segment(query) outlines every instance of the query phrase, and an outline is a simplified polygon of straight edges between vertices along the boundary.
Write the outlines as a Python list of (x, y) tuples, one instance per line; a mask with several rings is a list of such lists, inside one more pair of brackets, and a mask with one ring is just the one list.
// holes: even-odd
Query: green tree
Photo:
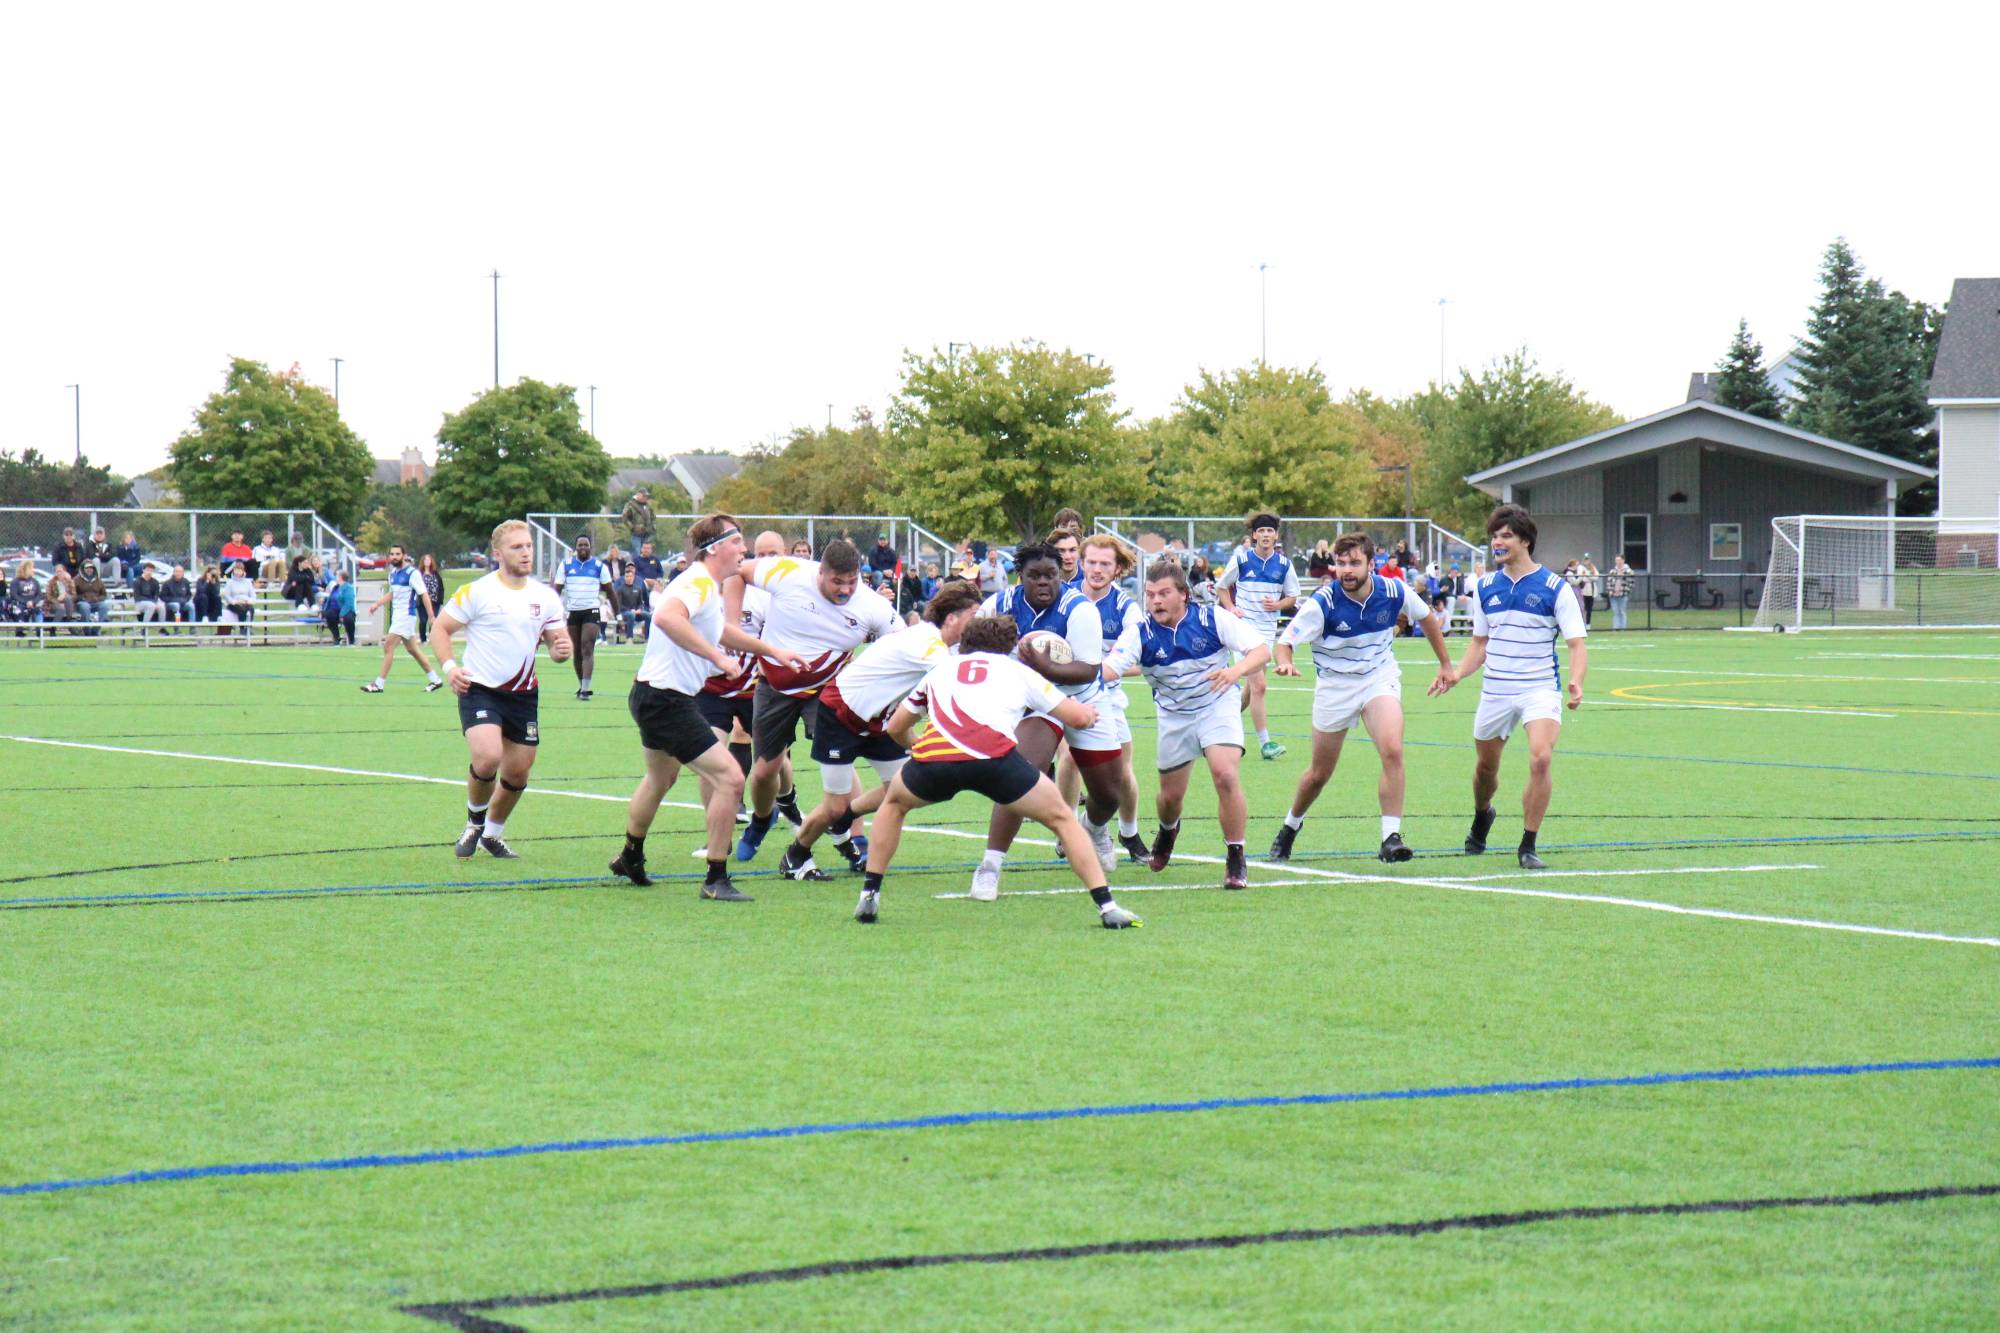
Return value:
[(582, 425), (574, 387), (523, 378), (512, 386), (489, 389), (462, 410), (447, 417), (438, 431), (439, 460), (427, 487), (439, 520), (449, 528), (483, 537), (502, 521), (532, 512), (597, 512), (613, 470), (610, 457)]
[(1002, 347), (969, 348), (953, 358), (906, 353), (903, 384), (890, 409), (882, 459), (887, 480), (874, 497), (882, 509), (909, 513), (953, 537), (963, 533), (1031, 539), (1040, 535), (1059, 509), (1073, 506), (1087, 515), (1122, 510), (1146, 494), (1146, 444), (1140, 432), (1122, 429), (1111, 390), (1111, 367), (1031, 341)]
[(712, 490), (708, 500), (718, 508), (738, 513), (776, 513), (864, 515), (875, 511), (887, 479), (883, 464), (883, 436), (868, 408), (857, 408), (849, 428), (795, 428), (787, 442), (774, 448), (765, 444), (752, 449), (745, 467)]
[(25, 448), (18, 458), (9, 450), (0, 449), (0, 505), (21, 506), (70, 506), (109, 507), (121, 505), (130, 489), (129, 482), (113, 474), (108, 467), (91, 466), (86, 458), (73, 462), (57, 462), (44, 458), (35, 448)]
[(354, 537), (364, 551), (385, 553), (391, 544), (402, 544), (411, 555), (436, 554), (442, 564), (451, 565), (454, 556), (467, 550), (484, 548), (479, 537), (450, 528), (437, 517), (434, 497), (423, 484), (380, 485), (372, 486), (363, 506), (366, 515)]
[(1351, 513), (1360, 506), (1375, 477), (1373, 460), (1363, 439), (1365, 420), (1353, 407), (1334, 403), (1318, 367), (1297, 370), (1260, 363), (1219, 375), (1203, 370), (1197, 383), (1187, 385), (1166, 422), (1154, 434), (1154, 457), (1184, 463), (1173, 482), (1179, 492), (1155, 491), (1164, 513), (1182, 512), (1234, 516), (1262, 507), (1293, 516)]
[(1750, 334), (1745, 319), (1739, 319), (1738, 329), (1723, 360), (1717, 365), (1720, 374), (1715, 391), (1715, 402), (1719, 405), (1771, 420), (1782, 420), (1783, 402), (1770, 382), (1762, 366), (1764, 354), (1762, 347)]
[(341, 420), (331, 397), (293, 371), (274, 375), (263, 363), (233, 357), (222, 389), (211, 395), (195, 415), (194, 426), (171, 445), (171, 480), (186, 506), (200, 508), (312, 508), (339, 526), (358, 519), (374, 467), (366, 446)]

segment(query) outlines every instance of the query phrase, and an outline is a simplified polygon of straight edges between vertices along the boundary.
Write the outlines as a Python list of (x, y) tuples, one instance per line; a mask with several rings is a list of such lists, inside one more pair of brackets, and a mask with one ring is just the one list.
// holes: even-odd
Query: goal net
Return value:
[(1762, 629), (2000, 627), (2000, 520), (1806, 515), (1774, 518), (1769, 569), (1754, 624)]

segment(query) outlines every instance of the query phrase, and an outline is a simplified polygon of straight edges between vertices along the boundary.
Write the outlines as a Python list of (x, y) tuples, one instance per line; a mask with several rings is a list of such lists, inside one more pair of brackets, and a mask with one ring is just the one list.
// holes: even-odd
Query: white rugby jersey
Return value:
[(1349, 595), (1337, 580), (1322, 587), (1304, 602), (1280, 637), (1280, 642), (1296, 647), (1310, 643), (1316, 675), (1322, 680), (1360, 679), (1382, 669), (1396, 669), (1392, 651), (1399, 615), (1407, 614), (1415, 625), (1433, 615), (1433, 609), (1402, 582), (1377, 574), (1361, 601)]
[(1257, 632), (1224, 608), (1190, 604), (1179, 622), (1167, 627), (1145, 614), (1130, 624), (1106, 659), (1106, 664), (1120, 673), (1135, 661), (1154, 694), (1157, 710), (1180, 715), (1199, 714), (1223, 701), (1234, 710), (1240, 684), (1218, 694), (1211, 690), (1208, 673), (1231, 665), (1231, 652), (1245, 654), (1264, 646)]
[(1473, 602), (1473, 635), (1488, 639), (1481, 694), (1503, 699), (1534, 691), (1561, 690), (1560, 668), (1556, 651), (1557, 641), (1585, 637), (1587, 630), (1576, 591), (1554, 571), (1538, 566), (1516, 581), (1499, 570), (1480, 579)]
[[(734, 665), (729, 672), (714, 674), (705, 681), (702, 691), (728, 698), (746, 697), (754, 694), (758, 660), (756, 653), (730, 653)], [(738, 628), (753, 638), (761, 638), (769, 609), (769, 594), (761, 588), (745, 586)]]
[[(648, 634), (644, 656), (635, 679), (657, 687), (692, 695), (699, 693), (706, 681), (716, 670), (712, 662), (675, 644), (669, 635), (656, 625)], [(724, 617), (722, 592), (703, 562), (696, 561), (668, 584), (659, 595), (662, 600), (675, 600), (687, 608), (694, 628), (707, 642), (720, 646)]]
[[(1060, 587), (1056, 601), (1038, 612), (1029, 604), (1024, 587), (1019, 586), (988, 596), (979, 609), (980, 616), (1008, 616), (1015, 620), (1021, 638), (1038, 631), (1054, 632), (1066, 640), (1075, 661), (1099, 664), (1104, 658), (1103, 617), (1085, 594), (1072, 588)], [(1058, 689), (1074, 698), (1090, 701), (1103, 691), (1102, 677), (1096, 676), (1076, 685), (1057, 685)]]
[(502, 692), (529, 693), (537, 691), (536, 654), (544, 631), (566, 623), (556, 590), (538, 580), (529, 577), (520, 588), (508, 588), (497, 571), (459, 587), (440, 614), (462, 623), (466, 632), (461, 665), (476, 683)]
[(1288, 557), (1275, 547), (1270, 557), (1260, 557), (1252, 546), (1237, 548), (1226, 563), (1217, 581), (1219, 588), (1233, 588), (1236, 614), (1254, 629), (1268, 636), (1276, 633), (1281, 612), (1263, 608), (1263, 597), (1297, 598), (1300, 590), (1296, 569)]
[(574, 612), (598, 611), (604, 589), (610, 586), (613, 581), (609, 568), (603, 561), (595, 557), (585, 560), (572, 557), (561, 565), (556, 577), (556, 582), (567, 610)]
[(820, 562), (785, 556), (772, 556), (745, 563), (741, 569), (746, 584), (767, 590), (772, 596), (763, 636), (768, 643), (797, 652), (808, 660), (803, 671), (764, 659), (759, 666), (763, 679), (780, 692), (797, 696), (810, 696), (840, 671), (861, 643), (886, 636), (900, 624), (892, 604), (870, 588), (860, 584), (847, 604), (834, 604), (819, 592)]
[(912, 746), (911, 757), (916, 762), (944, 762), (998, 758), (1015, 749), (1014, 731), (1030, 712), (1048, 716), (1066, 697), (1041, 675), (1010, 656), (982, 652), (952, 656), (935, 666), (901, 707), (918, 716), (929, 715), (932, 727)]
[(937, 627), (926, 620), (886, 635), (846, 665), (821, 695), (822, 705), (837, 704), (862, 723), (873, 723), (880, 719), (921, 684), (930, 671), (951, 653)]

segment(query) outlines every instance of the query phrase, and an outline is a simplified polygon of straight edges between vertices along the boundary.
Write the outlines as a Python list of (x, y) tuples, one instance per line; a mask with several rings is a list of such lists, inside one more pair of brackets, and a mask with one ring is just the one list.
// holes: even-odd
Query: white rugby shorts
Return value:
[[(1082, 729), (1064, 725), (1064, 737), (1072, 751), (1117, 751), (1124, 743), (1118, 732), (1125, 721), (1122, 707), (1106, 692), (1100, 692), (1096, 697), (1085, 701), (1097, 709), (1097, 720), (1090, 728)], [(1129, 728), (1125, 728), (1125, 736), (1129, 738)]]
[(1312, 710), (1312, 726), (1315, 731), (1331, 733), (1344, 732), (1361, 723), (1363, 708), (1376, 698), (1389, 697), (1401, 701), (1401, 674), (1393, 660), (1386, 666), (1364, 676), (1319, 676), (1315, 682)]
[(1562, 693), (1553, 689), (1541, 689), (1498, 698), (1482, 691), (1474, 722), (1473, 733), (1475, 740), (1507, 739), (1518, 726), (1532, 720), (1551, 720), (1561, 725), (1564, 708)]
[(1231, 687), (1200, 713), (1185, 714), (1162, 711), (1158, 713), (1156, 766), (1162, 772), (1177, 768), (1201, 757), (1204, 750), (1211, 745), (1229, 745), (1241, 750), (1245, 747), (1239, 690)]
[(394, 612), (387, 633), (390, 635), (413, 639), (417, 636), (417, 618), (414, 612)]

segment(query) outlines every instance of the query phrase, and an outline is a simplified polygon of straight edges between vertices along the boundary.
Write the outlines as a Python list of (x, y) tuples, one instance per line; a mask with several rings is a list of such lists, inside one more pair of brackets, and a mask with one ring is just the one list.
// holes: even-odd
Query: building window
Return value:
[(1650, 513), (1626, 513), (1621, 516), (1621, 548), (1627, 564), (1636, 571), (1644, 572), (1650, 570)]
[(1710, 528), (1709, 560), (1713, 562), (1738, 562), (1743, 558), (1742, 525), (1735, 523), (1711, 523)]

